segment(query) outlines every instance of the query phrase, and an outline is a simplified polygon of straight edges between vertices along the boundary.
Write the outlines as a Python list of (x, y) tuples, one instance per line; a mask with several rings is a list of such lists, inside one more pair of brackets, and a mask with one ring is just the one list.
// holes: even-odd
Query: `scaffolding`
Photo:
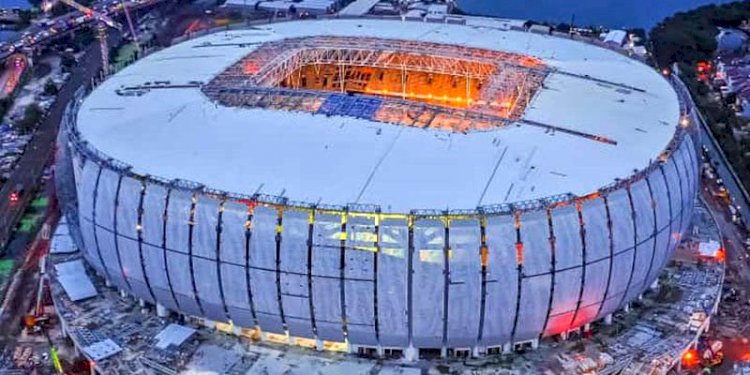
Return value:
[[(362, 37), (315, 36), (311, 37), (291, 38), (265, 43), (218, 75), (203, 87), (203, 91), (215, 101), (231, 106), (257, 107), (371, 119), (377, 121), (426, 128), (435, 128), (465, 133), (472, 130), (487, 130), (505, 126), (521, 117), (526, 107), (551, 69), (536, 58), (513, 53), (429, 42)], [(347, 98), (356, 92), (378, 100), (365, 99), (361, 96)], [(315, 80), (307, 79), (311, 72)], [(319, 90), (308, 90), (312, 86)], [(439, 92), (432, 92), (435, 86)]]

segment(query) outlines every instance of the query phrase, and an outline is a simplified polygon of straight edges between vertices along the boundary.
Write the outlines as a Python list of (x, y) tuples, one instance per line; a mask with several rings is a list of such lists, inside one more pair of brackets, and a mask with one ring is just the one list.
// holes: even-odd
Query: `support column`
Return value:
[(441, 350), (441, 357), (443, 358), (447, 358), (447, 349), (446, 347), (442, 347)]
[(324, 345), (322, 340), (318, 339), (316, 339), (316, 350), (318, 351), (322, 351), (324, 349)]
[(561, 340), (566, 341), (567, 341), (568, 337), (568, 331), (565, 331), (560, 334), (560, 336)]
[(126, 298), (127, 296), (127, 292), (123, 289), (119, 289), (119, 294), (121, 298)]
[(536, 350), (538, 348), (539, 344), (539, 340), (538, 339), (534, 339), (532, 340), (531, 341), (531, 345), (532, 349)]
[(612, 314), (607, 314), (604, 319), (604, 323), (607, 325), (612, 325), (612, 322), (613, 318)]
[(410, 346), (405, 349), (404, 352), (404, 359), (409, 362), (415, 362), (418, 358), (418, 349), (417, 349), (410, 345)]
[(160, 317), (164, 318), (168, 316), (169, 316), (169, 311), (166, 307), (162, 305), (157, 303), (156, 306), (156, 312), (158, 317)]
[(510, 343), (505, 343), (507, 344), (503, 344), (502, 348), (502, 352), (505, 353), (511, 353), (512, 351), (512, 344)]
[(147, 307), (146, 306), (146, 301), (141, 298), (139, 298), (138, 301), (139, 306), (143, 308)]
[(628, 303), (624, 305), (623, 310), (625, 313), (629, 313), (630, 311), (630, 304)]

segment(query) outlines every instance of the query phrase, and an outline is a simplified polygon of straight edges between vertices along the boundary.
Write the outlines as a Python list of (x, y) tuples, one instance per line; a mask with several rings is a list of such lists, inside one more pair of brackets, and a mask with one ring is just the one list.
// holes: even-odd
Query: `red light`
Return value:
[(700, 361), (697, 350), (693, 349), (690, 349), (683, 354), (682, 359), (682, 363), (684, 367), (690, 368), (698, 365)]
[(11, 203), (16, 203), (19, 199), (19, 194), (16, 192), (12, 192), (9, 198)]

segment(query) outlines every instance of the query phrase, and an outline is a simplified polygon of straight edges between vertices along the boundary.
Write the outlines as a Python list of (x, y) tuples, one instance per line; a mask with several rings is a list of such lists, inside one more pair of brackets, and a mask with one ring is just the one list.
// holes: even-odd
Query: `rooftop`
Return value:
[[(557, 37), (507, 30), (486, 20), (472, 26), (365, 19), (299, 21), (273, 24), (244, 30), (221, 32), (194, 39), (152, 54), (108, 79), (85, 99), (77, 118), (82, 138), (102, 152), (131, 166), (134, 173), (196, 181), (214, 189), (246, 194), (282, 195), (290, 200), (342, 205), (353, 203), (380, 205), (385, 212), (405, 212), (414, 209), (468, 209), (483, 205), (515, 202), (562, 194), (585, 195), (648, 166), (672, 140), (679, 118), (678, 98), (670, 85), (649, 67), (609, 50)], [(482, 132), (447, 132), (436, 129), (401, 126), (371, 119), (255, 106), (232, 107), (210, 99), (203, 91), (204, 85), (268, 42), (317, 36), (371, 38), (449, 45), (521, 55), (538, 59), (550, 69), (521, 114), (502, 119), (508, 123)], [(122, 95), (122, 89), (157, 82), (169, 82), (161, 88), (146, 88), (132, 95)], [(360, 94), (356, 98), (378, 98)]]

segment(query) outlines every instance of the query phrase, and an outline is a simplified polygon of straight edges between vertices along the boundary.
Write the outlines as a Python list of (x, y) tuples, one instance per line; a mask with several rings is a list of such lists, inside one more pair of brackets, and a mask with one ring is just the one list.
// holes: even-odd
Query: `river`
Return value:
[(571, 17), (575, 14), (575, 24), (581, 26), (597, 25), (612, 28), (633, 28), (637, 27), (649, 29), (666, 17), (676, 12), (687, 10), (711, 3), (729, 3), (733, 0), (577, 0), (573, 1), (569, 0), (458, 0), (460, 8), (469, 13), (511, 18), (516, 18), (557, 23), (561, 22), (570, 23)]

